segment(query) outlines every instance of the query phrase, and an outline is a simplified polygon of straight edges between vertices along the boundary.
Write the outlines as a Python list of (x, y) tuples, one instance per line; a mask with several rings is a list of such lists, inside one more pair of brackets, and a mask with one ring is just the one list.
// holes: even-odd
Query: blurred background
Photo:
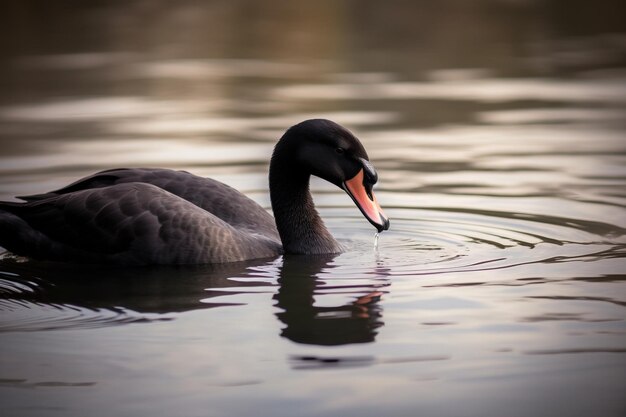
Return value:
[[(67, 174), (60, 182), (99, 168), (123, 164), (204, 167), (242, 161), (266, 167), (271, 145), (289, 125), (308, 117), (328, 116), (364, 135), (364, 142), (372, 142), (376, 132), (403, 131), (448, 126), (591, 122), (623, 131), (626, 69), (626, 4), (618, 0), (516, 0), (368, 1), (266, 2), (239, 0), (220, 1), (108, 0), (80, 1), (8, 0), (0, 4), (0, 196), (7, 198), (15, 189), (12, 184), (20, 182), (20, 190), (48, 177), (31, 177), (38, 172)], [(215, 143), (233, 141), (267, 146), (214, 147)]]

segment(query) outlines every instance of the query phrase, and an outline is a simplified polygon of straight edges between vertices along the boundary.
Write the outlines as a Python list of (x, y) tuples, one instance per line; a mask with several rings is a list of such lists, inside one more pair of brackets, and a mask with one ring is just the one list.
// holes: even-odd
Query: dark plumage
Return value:
[(275, 256), (284, 252), (306, 254), (336, 253), (342, 249), (327, 230), (315, 209), (308, 187), (310, 175), (316, 175), (345, 189), (370, 221), (380, 230), (388, 228), (389, 223), (370, 191), (376, 176), (361, 143), (348, 131), (335, 123), (325, 120), (309, 120), (290, 128), (277, 144), (270, 165), (270, 193), (276, 220), (258, 204), (234, 189), (215, 180), (199, 177), (183, 171), (144, 168), (107, 170), (82, 179), (58, 190), (43, 194), (21, 197), (26, 203), (0, 202), (0, 245), (17, 254), (44, 260), (131, 265), (220, 263)]

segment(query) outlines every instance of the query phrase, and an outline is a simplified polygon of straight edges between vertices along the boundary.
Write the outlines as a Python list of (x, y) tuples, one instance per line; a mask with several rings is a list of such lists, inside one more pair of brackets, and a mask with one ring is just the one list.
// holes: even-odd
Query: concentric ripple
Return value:
[(70, 305), (37, 303), (17, 300), (0, 300), (0, 307), (3, 317), (0, 321), (0, 332), (13, 331), (31, 331), (94, 328), (113, 325), (164, 320), (171, 320), (167, 316), (155, 314), (151, 315), (121, 308), (105, 308), (89, 309), (85, 307)]
[[(349, 268), (352, 277), (367, 274), (374, 266), (385, 271), (387, 276), (410, 276), (466, 272), (501, 269), (503, 270), (525, 265), (583, 260), (587, 257), (610, 258), (623, 254), (626, 249), (623, 228), (607, 223), (583, 221), (569, 218), (497, 211), (484, 211), (443, 208), (415, 209), (388, 209), (392, 222), (392, 228), (380, 236), (378, 249), (374, 249), (374, 232), (366, 233), (361, 219), (345, 217), (338, 211), (334, 211), (335, 217), (329, 223), (337, 235), (347, 234), (351, 238), (343, 242), (351, 249), (340, 258), (345, 261), (344, 267)], [(371, 262), (363, 262), (363, 252), (372, 252)], [(354, 235), (354, 228), (363, 232)]]

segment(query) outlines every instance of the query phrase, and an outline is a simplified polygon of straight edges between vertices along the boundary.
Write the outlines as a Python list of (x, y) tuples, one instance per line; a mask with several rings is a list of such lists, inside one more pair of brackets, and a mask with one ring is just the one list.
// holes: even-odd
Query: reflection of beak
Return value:
[(389, 229), (390, 224), (389, 219), (384, 213), (372, 191), (372, 184), (364, 182), (364, 169), (361, 169), (353, 178), (346, 181), (342, 184), (344, 190), (348, 193), (362, 213), (379, 232)]

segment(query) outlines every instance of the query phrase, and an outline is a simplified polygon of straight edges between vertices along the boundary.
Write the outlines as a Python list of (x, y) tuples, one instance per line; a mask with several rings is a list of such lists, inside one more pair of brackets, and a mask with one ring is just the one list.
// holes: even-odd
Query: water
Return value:
[(0, 199), (54, 189), (97, 170), (119, 166), (160, 166), (187, 170), (227, 182), (269, 208), (267, 166), (273, 144), (287, 126), (309, 117), (328, 117), (350, 128), (361, 138), (381, 179), (375, 192), (392, 225), (372, 246), (372, 228), (341, 190), (317, 180), (312, 185), (316, 203), (331, 231), (348, 250), (340, 256), (288, 257), (228, 265), (123, 269), (50, 265), (7, 256), (0, 261), (0, 397), (4, 414), (12, 416), (160, 416), (243, 416), (415, 416), (623, 416), (626, 412), (626, 288), (624, 282), (626, 266), (626, 74), (624, 8), (621, 2), (483, 1), (447, 2), (294, 2), (282, 9), (258, 8), (254, 2), (119, 2), (51, 8), (43, 1), (5, 7), (0, 30), (9, 42), (0, 54)]

